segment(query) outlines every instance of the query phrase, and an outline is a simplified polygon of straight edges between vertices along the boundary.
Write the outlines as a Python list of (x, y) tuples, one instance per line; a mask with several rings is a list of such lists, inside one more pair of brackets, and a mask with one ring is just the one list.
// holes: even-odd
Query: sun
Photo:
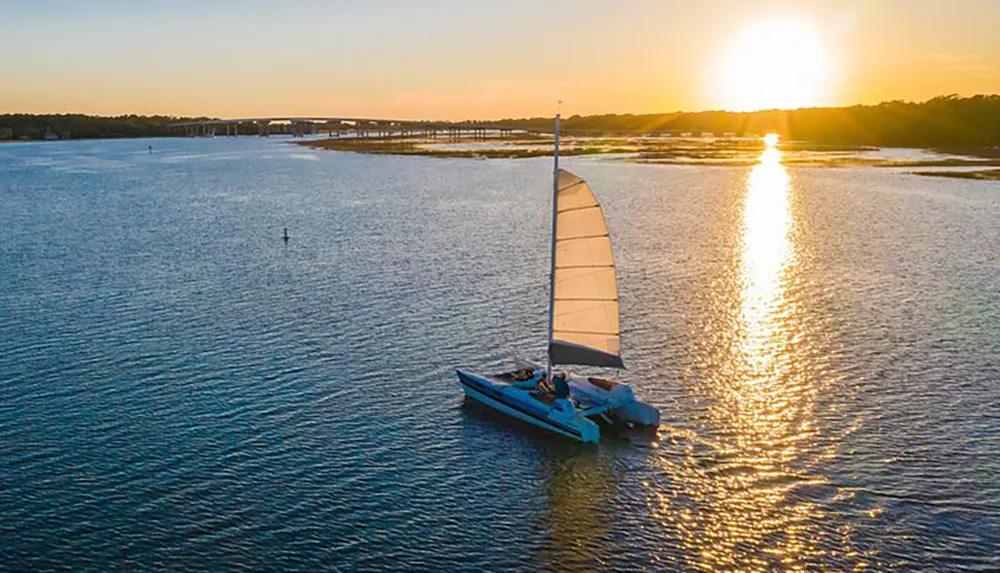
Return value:
[(753, 23), (732, 38), (717, 65), (713, 79), (712, 95), (722, 109), (737, 111), (751, 111), (765, 109), (790, 109), (825, 104), (834, 64), (822, 37), (805, 20), (791, 17), (776, 17)]

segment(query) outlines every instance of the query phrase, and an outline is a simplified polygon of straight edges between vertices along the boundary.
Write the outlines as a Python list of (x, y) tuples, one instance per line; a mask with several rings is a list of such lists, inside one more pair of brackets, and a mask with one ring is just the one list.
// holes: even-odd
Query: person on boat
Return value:
[(566, 380), (566, 376), (564, 372), (554, 373), (550, 380), (543, 374), (539, 381), (537, 386), (539, 391), (549, 395), (555, 398), (568, 398), (570, 393), (569, 385)]
[(534, 390), (538, 387), (538, 378), (532, 369), (522, 369), (512, 373), (512, 377), (514, 386), (521, 389)]
[(565, 372), (560, 372), (553, 375), (554, 394), (557, 399), (564, 398), (568, 398), (570, 395), (570, 388), (567, 381)]

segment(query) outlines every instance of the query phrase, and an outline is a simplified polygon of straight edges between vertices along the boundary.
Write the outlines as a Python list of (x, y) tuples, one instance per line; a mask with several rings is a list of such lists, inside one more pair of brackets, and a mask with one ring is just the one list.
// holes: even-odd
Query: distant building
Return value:
[(12, 129), (10, 128), (0, 126), (0, 140), (8, 140), (14, 138), (14, 134)]
[(51, 129), (48, 125), (42, 139), (47, 140), (58, 140), (59, 136), (55, 133), (51, 131)]

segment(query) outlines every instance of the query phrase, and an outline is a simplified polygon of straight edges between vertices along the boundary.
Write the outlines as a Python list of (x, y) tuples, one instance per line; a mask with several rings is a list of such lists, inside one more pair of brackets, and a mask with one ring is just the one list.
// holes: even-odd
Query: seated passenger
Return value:
[(513, 377), (515, 381), (525, 381), (531, 378), (532, 374), (531, 369), (523, 369), (514, 372)]
[(550, 382), (544, 373), (542, 373), (539, 378), (537, 385), (538, 391), (542, 393), (553, 394), (554, 396), (554, 391), (551, 386)]
[(513, 379), (513, 385), (518, 388), (523, 389), (535, 389), (537, 385), (537, 378), (531, 369), (514, 372)]
[(557, 399), (562, 398), (569, 398), (570, 394), (570, 388), (566, 379), (565, 373), (558, 373), (553, 376), (554, 392)]

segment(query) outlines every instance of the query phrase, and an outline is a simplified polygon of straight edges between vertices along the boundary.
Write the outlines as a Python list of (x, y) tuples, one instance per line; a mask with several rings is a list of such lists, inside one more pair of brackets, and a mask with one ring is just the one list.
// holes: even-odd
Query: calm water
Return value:
[(273, 140), (178, 140), (129, 141), (0, 145), (0, 570), (603, 570), (997, 570), (1000, 563), (1000, 185), (869, 169), (785, 169), (773, 149), (753, 168), (651, 166), (582, 157), (568, 162), (603, 198), (619, 262), (627, 380), (662, 410), (665, 423), (654, 439), (610, 440), (589, 448), (541, 435), (463, 402), (454, 367), (500, 368), (509, 349), (536, 355), (545, 331), (550, 161), (483, 161), (371, 156), (310, 151)]

